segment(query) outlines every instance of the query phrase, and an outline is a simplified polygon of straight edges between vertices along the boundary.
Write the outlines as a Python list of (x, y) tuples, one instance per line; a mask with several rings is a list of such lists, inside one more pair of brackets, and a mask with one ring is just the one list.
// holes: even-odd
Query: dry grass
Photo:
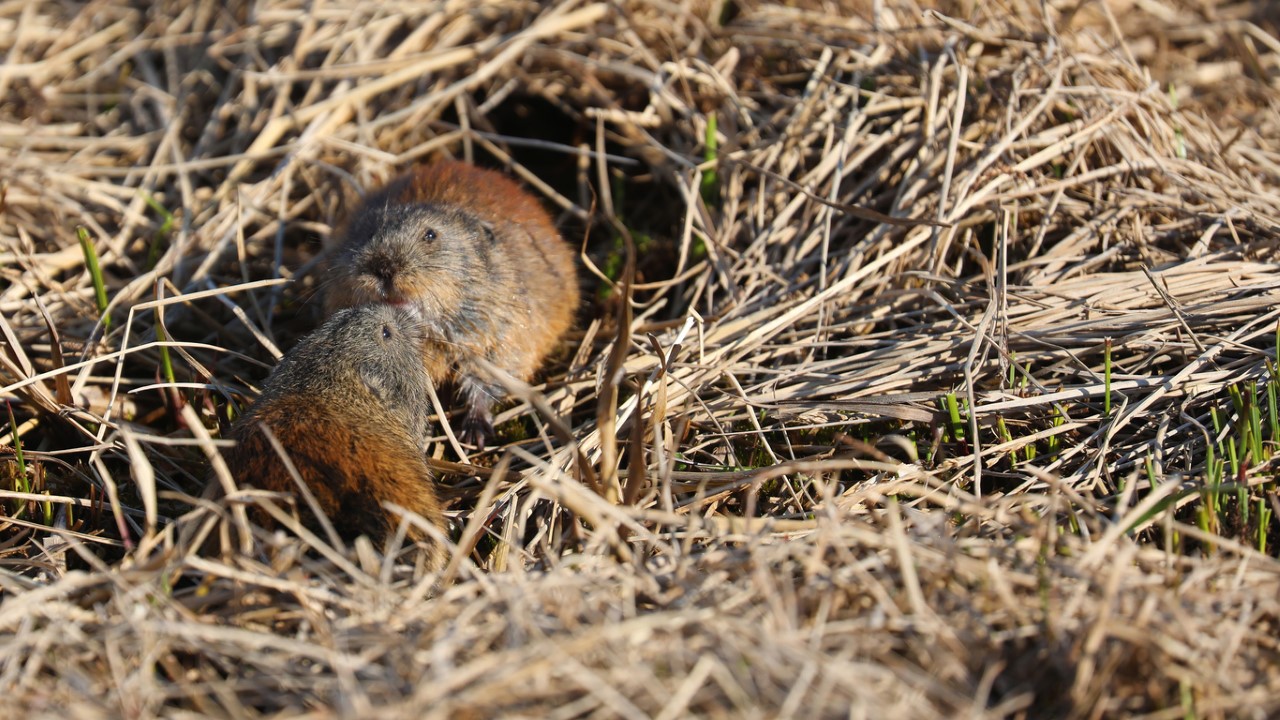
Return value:
[[(0, 457), (0, 689), (32, 716), (663, 717), (1265, 717), (1280, 713), (1280, 573), (1274, 447), (1280, 436), (1274, 369), (1280, 322), (1280, 34), (1272, 2), (944, 3), (575, 2), (246, 3), (0, 3), (1, 392), (11, 408)], [(281, 352), (318, 322), (319, 245), (357, 193), (409, 163), (444, 153), (511, 170), (558, 208), (566, 237), (583, 244), (585, 307), (562, 356), (498, 418), (503, 447), (461, 458), (442, 435), (429, 446), (451, 506), (454, 561), (442, 577), (426, 574), (412, 551), (385, 559), (365, 544), (334, 550), (312, 537), (254, 532), (252, 553), (197, 556), (203, 533), (233, 530), (225, 509), (196, 501), (220, 432)], [(76, 229), (84, 226), (101, 262), (110, 325), (103, 320)]]

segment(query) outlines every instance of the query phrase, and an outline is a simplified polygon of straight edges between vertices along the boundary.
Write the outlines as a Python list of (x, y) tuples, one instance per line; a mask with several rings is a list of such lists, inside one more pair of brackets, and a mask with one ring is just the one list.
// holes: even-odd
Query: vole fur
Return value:
[(528, 380), (571, 325), (580, 298), (574, 255), (537, 199), (504, 174), (459, 162), (450, 161), (418, 166), (369, 195), (333, 237), (329, 276), (324, 280), (326, 313), (367, 302), (414, 306), (421, 315), (430, 339), (423, 364), (434, 381), (453, 380), (467, 405), (462, 437), (481, 447), (492, 432), (492, 403), (504, 393), (477, 363), (480, 358), (522, 380)]

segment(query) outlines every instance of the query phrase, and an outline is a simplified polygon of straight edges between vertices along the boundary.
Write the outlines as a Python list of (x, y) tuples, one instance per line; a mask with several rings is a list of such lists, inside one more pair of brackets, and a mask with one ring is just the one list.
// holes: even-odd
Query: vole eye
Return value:
[(425, 239), (428, 241), (433, 241), (437, 239), (437, 234), (434, 229), (428, 228), (425, 233)]
[(393, 332), (389, 325), (384, 324), (382, 327), (382, 336), (384, 340), (388, 340), (392, 338)]

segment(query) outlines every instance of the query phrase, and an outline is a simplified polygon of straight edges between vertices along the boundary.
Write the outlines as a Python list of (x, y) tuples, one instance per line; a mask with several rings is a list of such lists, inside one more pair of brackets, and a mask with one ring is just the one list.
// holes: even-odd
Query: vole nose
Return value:
[(384, 256), (378, 256), (370, 259), (366, 265), (366, 269), (369, 274), (379, 281), (385, 293), (389, 292), (393, 285), (396, 272), (392, 262)]

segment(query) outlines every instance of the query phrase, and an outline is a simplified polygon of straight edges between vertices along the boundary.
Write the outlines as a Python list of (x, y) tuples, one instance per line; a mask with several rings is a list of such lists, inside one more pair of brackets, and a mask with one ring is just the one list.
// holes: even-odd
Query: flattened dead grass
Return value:
[[(0, 688), (31, 716), (660, 717), (1266, 717), (1280, 712), (1275, 464), (1280, 212), (1280, 31), (1268, 2), (1035, 4), (508, 2), (0, 4), (0, 333), (0, 390), (13, 412), (0, 461)], [(252, 529), (250, 554), (197, 555), (207, 536), (230, 543), (242, 526), (221, 507), (195, 501), (222, 431), (281, 353), (319, 321), (320, 243), (359, 192), (409, 164), (445, 153), (512, 171), (556, 209), (567, 239), (583, 247), (585, 301), (576, 331), (536, 387), (512, 387), (516, 401), (498, 417), (502, 448), (460, 456), (441, 433), (428, 447), (451, 505), (453, 561), (441, 577), (424, 572), (419, 559)], [(75, 228), (85, 227), (100, 255), (112, 323), (103, 322)]]

